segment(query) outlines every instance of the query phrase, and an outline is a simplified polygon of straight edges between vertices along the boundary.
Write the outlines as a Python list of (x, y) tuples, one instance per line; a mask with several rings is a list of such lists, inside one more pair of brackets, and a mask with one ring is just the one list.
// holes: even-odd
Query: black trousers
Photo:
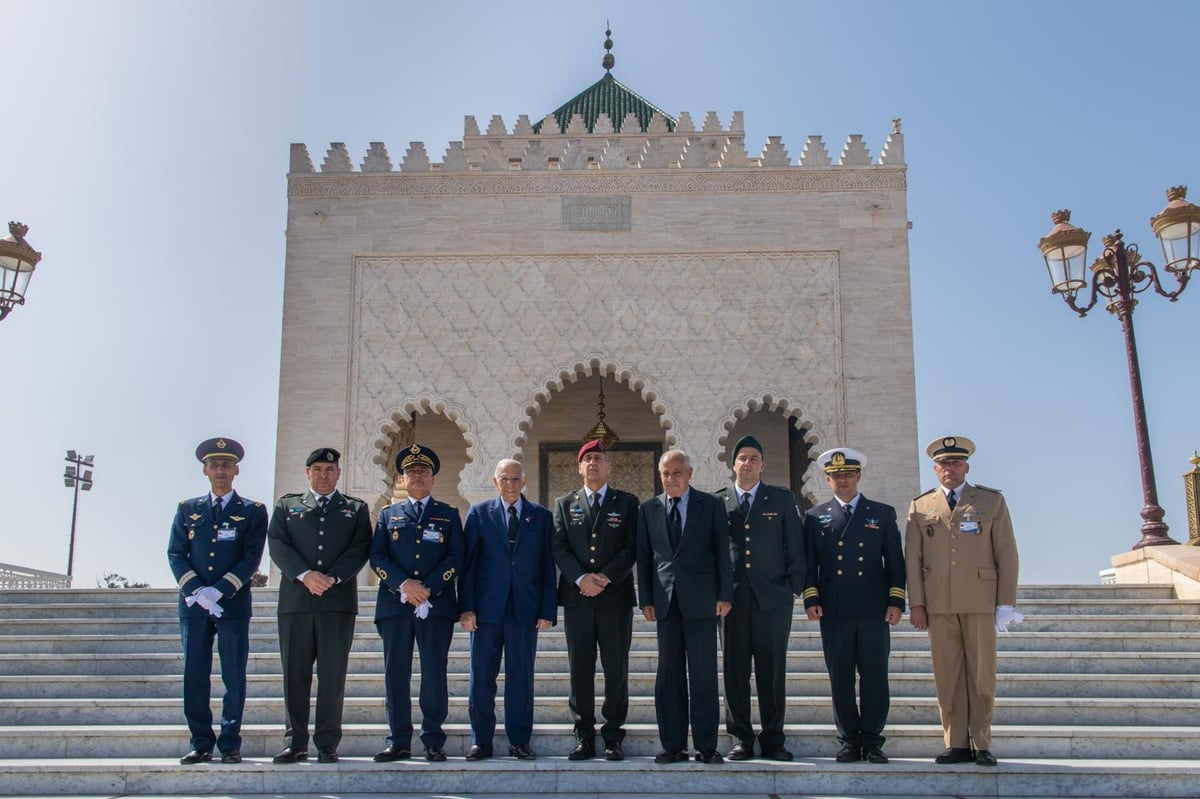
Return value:
[[(881, 746), (885, 739), (882, 733), (889, 711), (888, 661), (890, 653), (890, 627), (882, 617), (839, 617), (823, 616), (820, 621), (823, 650), (830, 679), (832, 699), (839, 741), (857, 746)], [(861, 706), (856, 699), (856, 680)]]
[(576, 740), (594, 742), (596, 721), (595, 708), (595, 689), (596, 659), (598, 650), (604, 676), (604, 699), (602, 707), (604, 722), (601, 733), (605, 743), (621, 743), (625, 736), (624, 725), (628, 714), (629, 698), (628, 679), (632, 626), (632, 607), (600, 608), (565, 606), (563, 612), (570, 676), (569, 702)]
[(783, 747), (785, 742), (786, 679), (788, 647), (793, 615), (793, 602), (766, 610), (758, 609), (749, 585), (740, 585), (736, 591), (731, 612), (725, 617), (722, 627), (724, 655), (724, 677), (727, 732), (735, 741), (750, 745), (755, 741), (751, 710), (751, 662), (756, 685), (762, 731), (758, 737), (760, 747), (767, 749)]
[(699, 750), (713, 750), (717, 748), (719, 725), (719, 703), (717, 669), (717, 617), (694, 619), (686, 619), (680, 614), (676, 600), (672, 598), (668, 613), (657, 621), (658, 663), (655, 686), (656, 718), (663, 750), (686, 750), (689, 716), (694, 747)]
[(317, 691), (315, 723), (312, 739), (318, 748), (337, 748), (341, 738), (345, 680), (357, 615), (351, 613), (320, 612), (279, 614), (280, 649), (284, 681), (284, 697), (286, 717), (285, 745), (297, 749), (306, 749), (309, 741), (309, 714), (314, 662), (319, 679)]

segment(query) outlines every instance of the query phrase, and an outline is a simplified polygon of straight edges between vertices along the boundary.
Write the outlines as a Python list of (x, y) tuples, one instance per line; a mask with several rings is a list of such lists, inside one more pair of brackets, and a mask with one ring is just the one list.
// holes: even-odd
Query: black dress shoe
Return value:
[(396, 745), (389, 745), (384, 749), (377, 753), (373, 758), (374, 762), (390, 762), (407, 759), (411, 758), (411, 751), (409, 748)]
[(509, 748), (509, 755), (521, 760), (532, 760), (536, 759), (536, 755), (529, 746), (528, 744), (512, 744)]
[(715, 749), (705, 749), (697, 752), (695, 756), (696, 760), (705, 764), (722, 764), (724, 760), (723, 756)]
[(654, 762), (659, 765), (680, 762), (686, 762), (688, 759), (688, 753), (683, 750), (662, 750), (654, 757)]
[(594, 741), (584, 740), (580, 740), (567, 756), (569, 761), (580, 761), (593, 758), (596, 754)]
[(328, 764), (338, 762), (339, 758), (337, 751), (332, 747), (322, 747), (318, 749), (318, 763)]
[(224, 764), (237, 764), (242, 762), (243, 760), (239, 750), (229, 750), (231, 751), (224, 752), (221, 757), (220, 762)]
[(203, 762), (211, 761), (212, 757), (211, 751), (192, 750), (179, 759), (180, 764), (187, 765), (191, 765)]
[(608, 761), (623, 761), (625, 757), (622, 743), (620, 741), (607, 743), (604, 752), (604, 759)]
[(845, 742), (835, 757), (836, 762), (845, 763), (856, 762), (862, 759), (862, 752), (860, 747), (854, 744)]
[(997, 765), (997, 760), (990, 750), (980, 750), (976, 751), (974, 760), (977, 765), (984, 766), (993, 767)]
[(754, 747), (753, 742), (750, 743), (739, 743), (733, 746), (727, 754), (728, 759), (732, 761), (745, 761), (754, 758)]
[(289, 764), (301, 761), (306, 761), (308, 758), (308, 753), (306, 749), (301, 749), (290, 747), (286, 747), (272, 758), (272, 762), (276, 764)]
[(763, 757), (770, 760), (785, 762), (792, 761), (794, 757), (792, 753), (781, 745), (777, 747), (763, 748), (762, 753)]
[(430, 746), (425, 748), (425, 759), (430, 762), (445, 762), (447, 757), (442, 747), (438, 746)]
[(479, 761), (493, 757), (493, 747), (490, 743), (485, 745), (473, 745), (464, 757), (468, 761)]
[(967, 748), (952, 747), (946, 749), (944, 752), (935, 757), (935, 763), (940, 764), (954, 764), (971, 762), (975, 762), (975, 754), (971, 749)]
[(871, 745), (863, 747), (863, 759), (875, 764), (885, 764), (889, 762), (888, 758), (882, 751), (881, 747), (877, 745)]

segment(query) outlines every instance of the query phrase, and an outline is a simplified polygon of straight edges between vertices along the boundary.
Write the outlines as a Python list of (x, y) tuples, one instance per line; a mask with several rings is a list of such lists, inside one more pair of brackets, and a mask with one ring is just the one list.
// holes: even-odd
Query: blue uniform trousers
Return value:
[(420, 655), (420, 681), (419, 705), (422, 715), (420, 738), (425, 747), (443, 747), (447, 739), (442, 726), (448, 714), (447, 664), (454, 623), (450, 618), (435, 616), (417, 619), (412, 613), (387, 617), (375, 622), (383, 642), (387, 720), (389, 727), (388, 744), (410, 750), (413, 733), (411, 687), (414, 641)]
[[(856, 746), (882, 746), (885, 739), (881, 734), (888, 716), (890, 701), (888, 681), (888, 663), (890, 652), (890, 627), (882, 617), (837, 617), (825, 615), (820, 620), (822, 643), (830, 681), (835, 720), (840, 742)], [(856, 698), (856, 681), (861, 705)]]
[[(190, 747), (196, 751), (211, 752), (215, 745), (222, 753), (241, 749), (241, 729), (246, 690), (249, 618), (218, 619), (206, 615), (182, 617), (180, 621), (184, 660), (183, 694), (184, 712), (191, 735)], [(220, 735), (215, 737), (212, 726), (213, 718), (210, 704), (212, 656), (214, 637), (217, 643), (221, 673), (224, 689)]]
[(472, 732), (472, 745), (492, 745), (496, 724), (495, 701), (500, 664), (502, 654), (505, 668), (504, 727), (509, 744), (529, 744), (532, 732), (534, 672), (537, 636), (536, 622), (517, 622), (510, 607), (498, 622), (479, 622), (477, 629), (471, 636), (471, 666), (469, 684), (469, 714)]

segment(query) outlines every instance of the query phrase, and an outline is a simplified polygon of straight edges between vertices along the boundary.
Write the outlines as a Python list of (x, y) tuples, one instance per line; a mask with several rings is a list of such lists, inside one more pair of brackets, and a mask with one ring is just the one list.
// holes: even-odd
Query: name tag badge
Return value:
[(423, 531), (422, 540), (426, 542), (441, 543), (442, 539), (441, 533), (437, 530), (433, 528), (430, 528)]
[(217, 532), (217, 538), (218, 542), (226, 542), (235, 540), (237, 532), (236, 529), (229, 528), (226, 526), (222, 526)]
[(980, 530), (980, 526), (978, 521), (964, 521), (960, 523), (959, 532), (965, 534), (979, 534)]

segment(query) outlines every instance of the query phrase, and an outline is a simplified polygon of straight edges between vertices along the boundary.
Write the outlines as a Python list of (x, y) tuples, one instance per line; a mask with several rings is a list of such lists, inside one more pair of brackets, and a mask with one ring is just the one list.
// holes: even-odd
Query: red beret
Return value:
[(590, 452), (600, 452), (605, 453), (608, 451), (602, 439), (593, 439), (583, 444), (578, 452), (577, 462), (581, 462), (584, 455)]

